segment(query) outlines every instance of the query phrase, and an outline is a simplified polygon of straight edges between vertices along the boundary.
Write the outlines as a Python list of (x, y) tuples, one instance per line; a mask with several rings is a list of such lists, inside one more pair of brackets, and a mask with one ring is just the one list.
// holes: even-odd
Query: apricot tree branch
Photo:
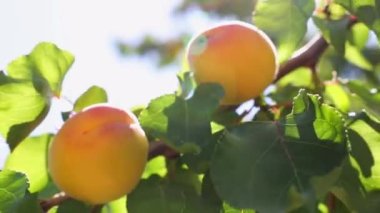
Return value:
[(315, 65), (319, 58), (326, 49), (327, 49), (328, 45), (327, 41), (320, 35), (317, 35), (312, 39), (305, 45), (297, 51), (295, 52), (294, 56), (285, 63), (280, 66), (278, 73), (274, 81), (274, 83), (276, 82), (297, 68), (304, 66), (311, 67)]
[(64, 193), (62, 192), (57, 194), (56, 194), (51, 198), (47, 200), (44, 200), (40, 202), (40, 206), (43, 211), (43, 212), (47, 212), (53, 207), (57, 205), (58, 205), (66, 200), (70, 199), (70, 197)]
[(173, 149), (163, 142), (161, 141), (157, 141), (159, 142), (151, 142), (149, 147), (148, 160), (152, 159), (160, 155), (162, 155), (166, 157), (167, 158), (175, 158), (179, 156), (179, 153)]

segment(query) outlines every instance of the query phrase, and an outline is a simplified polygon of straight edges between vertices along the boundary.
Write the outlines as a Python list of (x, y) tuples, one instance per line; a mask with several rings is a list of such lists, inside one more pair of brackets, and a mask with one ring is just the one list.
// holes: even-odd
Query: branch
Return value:
[(294, 56), (285, 63), (280, 66), (278, 73), (274, 81), (274, 83), (276, 82), (294, 70), (300, 67), (304, 66), (311, 67), (315, 65), (319, 58), (322, 54), (327, 48), (328, 44), (324, 38), (320, 35), (316, 36), (312, 39), (305, 45), (302, 48), (295, 52)]
[(162, 155), (166, 157), (167, 158), (175, 158), (179, 156), (179, 153), (173, 149), (163, 142), (161, 141), (157, 141), (159, 142), (151, 142), (149, 147), (148, 160), (150, 160), (160, 155)]
[(47, 200), (41, 201), (40, 204), (41, 208), (43, 211), (44, 212), (48, 212), (48, 210), (57, 205), (58, 205), (63, 202), (71, 198), (64, 193), (62, 192), (57, 194), (56, 194), (51, 198)]

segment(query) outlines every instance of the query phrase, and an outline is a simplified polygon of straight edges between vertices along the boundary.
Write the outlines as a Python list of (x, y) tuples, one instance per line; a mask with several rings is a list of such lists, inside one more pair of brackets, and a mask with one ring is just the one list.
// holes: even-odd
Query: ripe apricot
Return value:
[(195, 36), (190, 42), (186, 52), (187, 58), (191, 69), (194, 73), (195, 80), (198, 84), (208, 82), (221, 84), (225, 91), (225, 95), (222, 101), (222, 105), (235, 105), (256, 97), (260, 95), (263, 91), (274, 79), (277, 69), (276, 51), (274, 45), (266, 34), (254, 26), (240, 21), (233, 21), (224, 23), (211, 28), (204, 31)]
[(147, 160), (148, 148), (148, 142), (144, 132), (132, 112), (105, 105), (97, 105), (83, 110), (70, 118), (66, 121), (53, 140), (49, 150), (48, 161), (48, 167), (52, 178), (58, 187), (70, 196), (76, 199), (84, 201), (91, 204), (101, 204), (118, 198), (130, 192), (137, 184), (142, 174)]

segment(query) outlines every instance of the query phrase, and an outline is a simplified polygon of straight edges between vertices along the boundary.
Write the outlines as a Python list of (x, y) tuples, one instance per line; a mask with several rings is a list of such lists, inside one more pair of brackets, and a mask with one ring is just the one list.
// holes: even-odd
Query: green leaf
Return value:
[(336, 143), (340, 143), (345, 141), (345, 131), (343, 119), (341, 114), (334, 108), (326, 104), (320, 102), (320, 96), (316, 95), (307, 94), (305, 90), (300, 90), (299, 95), (295, 97), (293, 104), (293, 109), (291, 114), (287, 116), (287, 126), (285, 131), (287, 136), (299, 138), (303, 140), (327, 140), (332, 141)]
[(325, 89), (323, 95), (325, 99), (325, 102), (330, 101), (333, 106), (334, 106), (342, 112), (346, 113), (349, 111), (350, 107), (350, 101), (349, 97), (347, 93), (339, 82), (335, 82), (331, 81), (325, 83)]
[(214, 206), (215, 210), (216, 210), (219, 212), (221, 211), (219, 210), (223, 207), (223, 203), (222, 201), (219, 197), (216, 192), (209, 173), (208, 171), (203, 177), (202, 184), (201, 195), (205, 202), (209, 203), (210, 206)]
[(353, 123), (356, 121), (361, 120), (365, 122), (367, 122), (365, 123), (371, 127), (371, 128), (380, 133), (380, 121), (373, 116), (372, 116), (369, 114), (364, 110), (356, 114), (355, 115), (352, 120), (352, 124)]
[(307, 87), (311, 88), (312, 80), (312, 72), (309, 68), (303, 67), (302, 67), (293, 71), (282, 78), (275, 84), (280, 87), (284, 87), (288, 85), (290, 85), (298, 87)]
[(355, 46), (349, 42), (346, 42), (345, 45), (346, 52), (345, 53), (345, 57), (349, 62), (362, 69), (366, 71), (370, 71), (374, 69), (372, 64), (371, 63), (359, 48)]
[(346, 86), (348, 87), (351, 92), (356, 94), (362, 101), (366, 110), (370, 113), (375, 115), (378, 118), (380, 118), (380, 108), (378, 107), (380, 104), (380, 94), (376, 88), (371, 88), (369, 85), (362, 81), (354, 80), (350, 80), (352, 81), (347, 82)]
[(350, 21), (348, 16), (345, 16), (344, 18), (336, 20), (326, 19), (317, 16), (313, 16), (313, 20), (316, 26), (320, 29), (322, 33), (324, 38), (332, 45), (339, 54), (344, 55), (345, 55), (345, 47), (346, 39), (348, 32), (348, 25), (349, 21)]
[[(32, 84), (28, 83), (11, 83), (0, 84), (0, 132), (6, 139), (11, 149), (15, 148), (17, 144), (30, 134), (36, 126), (40, 124), (47, 114), (50, 106), (50, 100), (45, 99), (45, 97), (41, 96), (34, 88)], [(8, 81), (9, 77), (1, 76), (2, 80)]]
[[(353, 156), (355, 159), (362, 172), (360, 176), (363, 185), (367, 191), (380, 190), (380, 142), (380, 133), (374, 129), (363, 120), (358, 120), (350, 125), (350, 141), (355, 141), (354, 145), (352, 149), (356, 148)], [(368, 148), (372, 154), (369, 156)], [(359, 143), (359, 145), (355, 145), (355, 143)]]
[(102, 88), (97, 86), (92, 86), (87, 90), (75, 101), (73, 111), (78, 112), (82, 110), (82, 109), (91, 105), (99, 103), (103, 103), (108, 102), (108, 99), (106, 91)]
[(123, 196), (123, 197), (108, 203), (102, 208), (102, 212), (100, 213), (128, 213), (126, 208), (126, 204), (127, 200), (126, 201), (126, 196)]
[(255, 211), (253, 210), (240, 209), (236, 209), (230, 206), (229, 204), (225, 203), (224, 202), (223, 207), (224, 213), (255, 213)]
[(74, 60), (73, 56), (69, 53), (60, 49), (53, 44), (44, 42), (37, 45), (29, 55), (22, 56), (8, 64), (7, 69), (7, 76), (1, 71), (0, 78), (0, 132), (6, 139), (11, 149), (14, 149), (18, 143), (28, 136), (42, 121), (46, 116), (49, 110), (51, 99), (53, 94), (59, 97), (63, 79)]
[(155, 212), (161, 212), (172, 213), (183, 212), (186, 207), (186, 203), (185, 196), (183, 192), (179, 186), (174, 185), (165, 183), (159, 176), (154, 175), (149, 178), (145, 180), (141, 180), (139, 184), (136, 189), (129, 194), (127, 198), (128, 199), (127, 206), (128, 212), (136, 213)]
[(148, 161), (148, 162), (145, 167), (145, 169), (143, 173), (142, 178), (147, 178), (152, 175), (155, 174), (161, 176), (161, 177), (165, 175), (167, 172), (165, 161), (165, 158), (162, 156), (158, 156)]
[(371, 29), (375, 32), (379, 40), (380, 30), (380, 1), (378, 0), (335, 0), (335, 3), (342, 5), (344, 7), (357, 17), (359, 21), (363, 22), (365, 24)]
[(4, 171), (0, 171), (0, 210), (3, 212), (11, 212), (14, 208), (24, 197), (28, 187), (29, 187), (26, 176), (21, 173), (16, 172), (8, 170), (2, 170)]
[(44, 188), (47, 184), (49, 179), (48, 175), (47, 166), (47, 155), (49, 144), (53, 136), (45, 134), (40, 136), (32, 137), (25, 139), (11, 154), (8, 158), (5, 164), (5, 169), (7, 169), (24, 173), (27, 177), (29, 181), (29, 191), (32, 193), (39, 191)]
[(44, 188), (44, 189), (38, 192), (38, 195), (39, 199), (45, 200), (49, 199), (55, 195), (61, 192), (61, 190), (55, 185), (54, 181), (50, 178), (47, 184)]
[(370, 32), (368, 28), (365, 24), (359, 22), (354, 24), (350, 27), (349, 35), (348, 33), (348, 39), (351, 44), (355, 46), (359, 49), (362, 50), (366, 45), (368, 41), (369, 37), (369, 32)]
[(289, 115), (286, 123), (282, 124), (278, 122), (248, 122), (227, 129), (224, 136), (216, 146), (211, 163), (211, 176), (216, 190), (221, 198), (236, 208), (252, 208), (260, 212), (281, 212), (305, 205), (309, 208), (315, 208), (317, 198), (327, 193), (339, 176), (343, 159), (347, 156), (347, 151), (343, 121), (337, 114), (336, 110), (320, 103), (316, 96), (307, 94), (301, 91), (299, 96), (295, 99), (292, 114)]
[(73, 199), (70, 199), (66, 200), (61, 203), (60, 204), (57, 210), (57, 213), (90, 213), (91, 211), (91, 210), (90, 206), (82, 202)]
[(52, 93), (59, 97), (63, 80), (68, 70), (74, 62), (74, 58), (69, 52), (60, 49), (55, 45), (51, 43), (46, 42), (42, 42), (35, 46), (31, 53), (27, 55), (18, 58), (10, 63), (7, 67), (7, 72), (9, 76), (14, 79), (25, 80), (31, 80), (37, 91), (44, 95), (49, 95)]
[(43, 213), (43, 211), (41, 208), (40, 203), (38, 199), (37, 193), (34, 193), (32, 194), (28, 192), (24, 195), (26, 196), (19, 202), (17, 204), (13, 210), (12, 213)]
[(214, 112), (219, 105), (219, 102), (223, 95), (223, 91), (222, 87), (216, 84), (200, 84), (197, 88), (191, 98), (186, 99), (172, 95), (168, 95), (160, 97), (152, 101), (145, 110), (142, 111), (139, 117), (140, 123), (149, 136), (162, 139), (171, 146), (183, 153), (199, 153), (202, 147), (207, 145), (207, 141), (211, 138), (211, 128), (210, 123)]
[(253, 22), (261, 29), (273, 37), (274, 37), (277, 42), (280, 63), (289, 58), (293, 52), (301, 43), (307, 30), (307, 22), (314, 10), (315, 6), (314, 0), (259, 0), (256, 5), (253, 18)]
[(175, 95), (164, 95), (152, 100), (151, 101), (148, 106), (148, 107), (143, 110), (142, 111), (139, 116), (139, 120), (141, 125), (147, 134), (148, 135), (155, 138), (165, 138), (165, 136), (168, 126), (168, 119), (164, 112), (165, 109), (174, 103), (176, 98)]
[(365, 207), (366, 192), (363, 186), (359, 177), (359, 172), (352, 166), (350, 158), (344, 160), (342, 172), (339, 179), (335, 185), (330, 191), (352, 211), (350, 212), (361, 212)]
[(371, 170), (374, 165), (374, 158), (369, 147), (364, 138), (363, 138), (355, 131), (351, 129), (348, 130), (348, 135), (350, 140), (351, 150), (351, 155), (356, 161), (360, 168), (361, 172), (361, 175), (362, 173), (364, 177), (370, 177), (371, 175)]
[(167, 136), (171, 145), (182, 152), (186, 153), (199, 153), (202, 147), (206, 145), (211, 138), (211, 127), (210, 123), (212, 119), (212, 115), (218, 107), (220, 101), (224, 94), (223, 89), (219, 84), (201, 84), (196, 89), (193, 96), (187, 100), (177, 97), (175, 102), (163, 111), (168, 116), (168, 123)]
[(149, 178), (141, 181), (137, 188), (128, 195), (127, 208), (129, 212), (137, 213), (154, 212), (177, 213), (177, 212), (192, 213), (194, 212), (207, 213), (219, 212), (219, 206), (213, 202), (201, 196), (200, 192), (198, 192), (196, 184), (194, 185), (193, 178), (188, 178), (192, 176), (197, 177), (195, 174), (187, 170), (181, 170), (175, 173), (174, 179), (165, 179), (155, 175), (150, 176)]

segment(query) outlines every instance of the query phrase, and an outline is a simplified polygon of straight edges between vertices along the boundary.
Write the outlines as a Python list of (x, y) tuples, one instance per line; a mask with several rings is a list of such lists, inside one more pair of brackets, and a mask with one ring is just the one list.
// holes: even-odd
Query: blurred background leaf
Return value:
[(8, 158), (5, 164), (5, 169), (13, 170), (24, 173), (28, 179), (30, 184), (29, 191), (33, 193), (40, 191), (47, 185), (49, 177), (48, 178), (47, 163), (47, 155), (49, 144), (53, 136), (48, 134), (43, 135), (31, 137), (25, 139), (11, 154)]

